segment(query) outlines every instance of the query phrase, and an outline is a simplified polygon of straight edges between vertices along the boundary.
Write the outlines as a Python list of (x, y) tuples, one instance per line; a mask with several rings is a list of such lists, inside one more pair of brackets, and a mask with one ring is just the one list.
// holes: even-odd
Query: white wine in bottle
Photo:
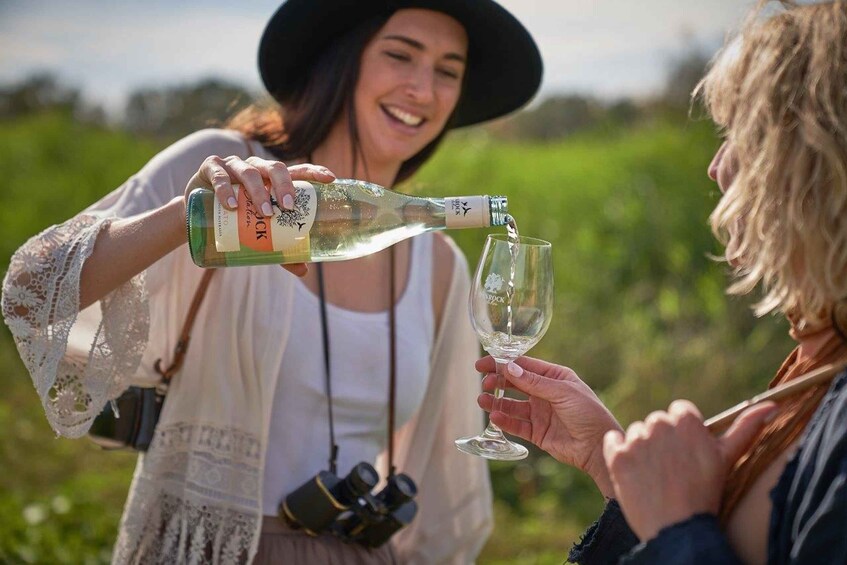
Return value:
[(347, 260), (375, 253), (407, 238), (432, 230), (506, 225), (507, 217), (507, 198), (497, 196), (481, 196), (438, 198), (414, 197), (389, 190), (375, 184), (351, 179), (340, 179), (328, 184), (294, 180), (296, 192), (294, 210), (279, 209), (274, 202), (275, 213), (271, 218), (258, 214), (246, 191), (235, 185), (239, 203), (235, 210), (228, 210), (219, 203), (210, 189), (198, 188), (190, 193), (187, 205), (188, 242), (192, 259), (197, 266), (213, 268), (221, 267)]

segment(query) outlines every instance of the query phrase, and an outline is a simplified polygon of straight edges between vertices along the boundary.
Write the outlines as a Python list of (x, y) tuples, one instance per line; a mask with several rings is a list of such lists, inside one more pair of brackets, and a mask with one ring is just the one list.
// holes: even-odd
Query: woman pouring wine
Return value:
[[(286, 266), (301, 279), (276, 266), (222, 269), (212, 279), (196, 320), (182, 371), (173, 378), (149, 451), (139, 459), (114, 550), (114, 562), (315, 563), (466, 563), (475, 559), (491, 528), (491, 493), (485, 462), (466, 458), (452, 447), (453, 438), (476, 431), (480, 415), (466, 408), (478, 392), (465, 371), (478, 347), (465, 312), (469, 283), (465, 260), (448, 238), (427, 234), (370, 256), (309, 269), (302, 264)], [(274, 215), (272, 199), (285, 211), (294, 208), (294, 180), (326, 183), (345, 176), (389, 187), (409, 178), (431, 156), (448, 131), (508, 114), (529, 101), (540, 84), (542, 65), (536, 45), (520, 22), (492, 0), (360, 0), (287, 0), (267, 23), (258, 54), (263, 84), (280, 105), (266, 110), (254, 108), (236, 117), (226, 129), (199, 131), (166, 148), (118, 189), (63, 224), (52, 227), (27, 242), (13, 257), (3, 288), (3, 313), (55, 431), (67, 437), (83, 436), (104, 404), (131, 384), (153, 386), (159, 381), (154, 362), (170, 355), (203, 272), (192, 263), (185, 245), (185, 195), (197, 186), (213, 190), (220, 205), (230, 211), (241, 207), (233, 185), (240, 185), (264, 219)], [(280, 503), (325, 471), (340, 479), (338, 490), (374, 486), (366, 463), (403, 486), (386, 459), (416, 484), (418, 512), (411, 523), (380, 548), (345, 542), (327, 530), (313, 537), (278, 517)]]

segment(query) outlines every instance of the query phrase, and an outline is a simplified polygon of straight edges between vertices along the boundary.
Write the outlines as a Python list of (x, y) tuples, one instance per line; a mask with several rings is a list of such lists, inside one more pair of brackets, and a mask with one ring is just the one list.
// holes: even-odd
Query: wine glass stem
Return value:
[[(505, 373), (507, 362), (496, 361), (496, 382), (494, 394), (494, 399), (491, 414), (500, 410), (501, 400), (504, 395), (505, 387)], [(489, 416), (489, 423), (483, 435), (491, 438), (506, 439), (501, 429), (492, 422)]]

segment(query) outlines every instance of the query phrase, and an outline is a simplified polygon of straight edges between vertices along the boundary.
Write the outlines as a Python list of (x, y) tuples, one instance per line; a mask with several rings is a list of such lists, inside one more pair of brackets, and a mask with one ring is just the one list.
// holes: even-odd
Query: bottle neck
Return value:
[(504, 196), (489, 196), (490, 220), (490, 226), (502, 226), (508, 224), (508, 199)]
[(474, 228), (505, 225), (507, 221), (507, 198), (500, 196), (467, 196), (465, 197), (449, 197), (444, 199), (445, 221), (447, 229), (464, 228)]

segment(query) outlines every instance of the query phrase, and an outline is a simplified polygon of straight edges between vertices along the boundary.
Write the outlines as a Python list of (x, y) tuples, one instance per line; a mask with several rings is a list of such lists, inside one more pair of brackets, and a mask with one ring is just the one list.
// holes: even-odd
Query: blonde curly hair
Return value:
[(710, 217), (714, 234), (725, 244), (731, 228), (735, 242), (727, 251), (726, 260), (734, 266), (736, 278), (728, 292), (735, 294), (750, 293), (761, 281), (765, 296), (754, 306), (758, 316), (779, 309), (801, 324), (813, 327), (828, 322), (835, 304), (847, 297), (847, 1), (838, 0), (805, 5), (781, 0), (776, 14), (770, 13), (773, 2), (760, 2), (740, 31), (716, 57), (694, 94), (701, 96), (710, 114), (724, 132), (738, 174)]

